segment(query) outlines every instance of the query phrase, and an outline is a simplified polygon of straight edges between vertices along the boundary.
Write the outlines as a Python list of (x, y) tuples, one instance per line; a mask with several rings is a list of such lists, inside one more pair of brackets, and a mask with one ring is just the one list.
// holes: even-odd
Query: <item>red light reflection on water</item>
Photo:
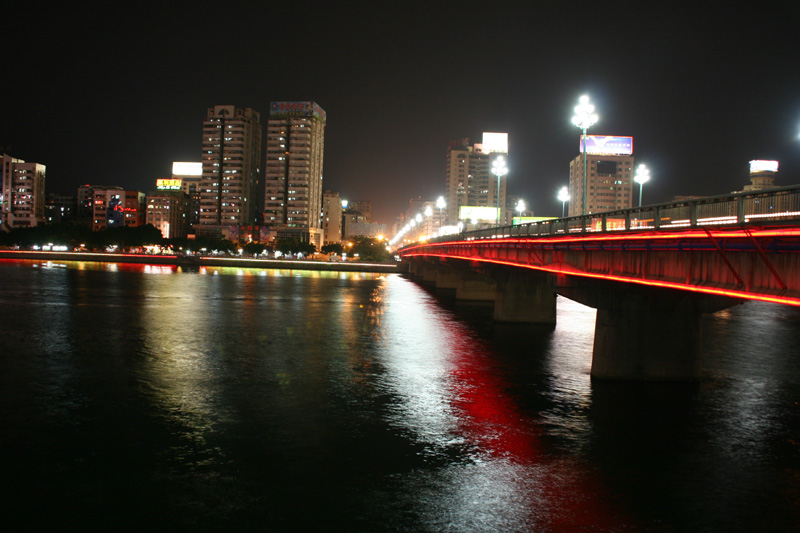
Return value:
[(576, 460), (548, 454), (545, 450), (536, 421), (519, 411), (513, 399), (505, 393), (509, 386), (502, 377), (491, 371), (490, 354), (475, 353), (474, 340), (454, 340), (454, 343), (464, 342), (465, 346), (451, 346), (454, 353), (470, 354), (469, 358), (482, 358), (480, 362), (461, 358), (452, 374), (454, 384), (459, 387), (453, 391), (452, 403), (459, 421), (460, 430), (469, 442), (493, 457), (503, 459), (533, 469), (524, 472), (530, 472), (537, 478), (525, 487), (535, 487), (529, 497), (533, 502), (533, 507), (545, 509), (547, 530), (564, 531), (587, 529), (614, 530), (625, 524), (631, 526), (633, 519), (625, 514), (623, 509), (609, 503), (613, 499), (607, 488)]

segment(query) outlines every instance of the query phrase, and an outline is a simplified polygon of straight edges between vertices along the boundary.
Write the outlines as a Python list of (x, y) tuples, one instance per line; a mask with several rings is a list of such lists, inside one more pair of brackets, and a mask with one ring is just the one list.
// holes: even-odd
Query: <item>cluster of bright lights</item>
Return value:
[(589, 98), (586, 94), (579, 98), (579, 104), (574, 109), (575, 115), (572, 119), (573, 124), (581, 129), (585, 130), (595, 124), (599, 119), (598, 115), (594, 113), (595, 107), (589, 103)]
[[(433, 237), (456, 233), (453, 231), (445, 232), (445, 227), (441, 225), (441, 210), (446, 207), (446, 201), (441, 195), (437, 200), (435, 205), (440, 211), (440, 226), (435, 234), (428, 234), (418, 235), (423, 228), (423, 213), (418, 213), (414, 216), (410, 218), (408, 222), (392, 239), (387, 242), (387, 249), (409, 241), (405, 237), (410, 235), (416, 228), (417, 236), (415, 240), (424, 242)], [(434, 213), (432, 206), (428, 205), (424, 211), (424, 216), (430, 219)], [(457, 229), (460, 231), (461, 227)]]

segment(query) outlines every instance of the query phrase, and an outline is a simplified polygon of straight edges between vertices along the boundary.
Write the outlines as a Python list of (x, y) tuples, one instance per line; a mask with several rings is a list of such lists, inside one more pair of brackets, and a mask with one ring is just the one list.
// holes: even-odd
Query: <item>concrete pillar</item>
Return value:
[(604, 283), (596, 295), (597, 314), (591, 375), (593, 379), (660, 380), (694, 380), (700, 378), (702, 341), (702, 315), (739, 304), (741, 300), (675, 290), (617, 284), (613, 289)]
[(456, 288), (456, 300), (483, 301), (494, 301), (496, 294), (496, 283), (492, 278), (466, 270), (460, 272), (458, 285)]
[(412, 258), (407, 260), (408, 264), (408, 274), (414, 278), (418, 278), (422, 275), (423, 261), (419, 259)]
[(598, 309), (597, 313), (591, 374), (593, 379), (660, 380), (693, 380), (700, 377), (701, 343), (701, 313), (684, 307), (677, 309), (663, 309), (657, 301), (650, 305), (637, 308), (613, 309)]
[(429, 285), (433, 285), (436, 280), (439, 267), (437, 264), (427, 261), (420, 261), (421, 265), (421, 280), (424, 284)]
[(459, 270), (445, 264), (440, 264), (437, 269), (436, 284), (436, 289), (448, 289), (457, 290), (461, 276)]
[(555, 326), (556, 322), (556, 300), (555, 277), (547, 273), (517, 268), (497, 269), (495, 276), (497, 286), (494, 311), (494, 320), (498, 322), (545, 324)]

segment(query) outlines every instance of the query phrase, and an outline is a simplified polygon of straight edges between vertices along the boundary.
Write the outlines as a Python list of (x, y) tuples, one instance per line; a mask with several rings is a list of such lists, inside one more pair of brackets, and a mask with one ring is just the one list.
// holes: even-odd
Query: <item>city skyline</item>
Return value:
[[(272, 100), (315, 100), (327, 113), (324, 189), (339, 191), (344, 199), (373, 201), (375, 220), (390, 224), (414, 196), (435, 199), (444, 193), (447, 145), (456, 138), (479, 138), (482, 131), (509, 132), (508, 193), (521, 197), (538, 214), (560, 215), (559, 189), (569, 182), (569, 162), (578, 155), (580, 131), (569, 121), (580, 94), (589, 94), (600, 118), (589, 134), (633, 136), (635, 159), (651, 168), (645, 203), (666, 201), (675, 195), (715, 195), (741, 189), (748, 181), (748, 162), (756, 158), (781, 161), (776, 185), (800, 183), (800, 83), (793, 71), (792, 23), (798, 19), (798, 7), (784, 2), (765, 3), (759, 11), (740, 7), (654, 10), (585, 8), (581, 3), (539, 11), (534, 7), (502, 2), (492, 8), (412, 3), (386, 10), (347, 10), (357, 4), (312, 5), (306, 12), (283, 7), (249, 13), (234, 5), (234, 13), (258, 20), (299, 20), (304, 38), (293, 40), (295, 25), (272, 25), (269, 32), (230, 31), (227, 46), (209, 48), (203, 11), (179, 11), (78, 14), (68, 10), (46, 13), (14, 12), (19, 23), (2, 37), (20, 83), (7, 82), (0, 128), (0, 145), (8, 155), (47, 166), (47, 191), (71, 193), (82, 183), (108, 183), (149, 191), (157, 178), (169, 177), (172, 161), (200, 161), (199, 124), (211, 105), (251, 107), (265, 116)], [(212, 76), (203, 65), (221, 65)], [(36, 32), (22, 22), (35, 18)]]

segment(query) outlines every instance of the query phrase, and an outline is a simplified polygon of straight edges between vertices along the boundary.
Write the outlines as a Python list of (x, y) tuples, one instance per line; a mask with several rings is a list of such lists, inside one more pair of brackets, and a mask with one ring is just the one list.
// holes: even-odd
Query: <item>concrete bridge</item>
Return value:
[(442, 237), (406, 246), (398, 250), (412, 277), (441, 289), (454, 290), (457, 299), (494, 301), (494, 320), (555, 325), (557, 294), (597, 309), (592, 369), (592, 378), (655, 380), (691, 379), (699, 376), (702, 313), (714, 312), (752, 299), (800, 307), (800, 186), (650, 206), (516, 226), (493, 228)]

